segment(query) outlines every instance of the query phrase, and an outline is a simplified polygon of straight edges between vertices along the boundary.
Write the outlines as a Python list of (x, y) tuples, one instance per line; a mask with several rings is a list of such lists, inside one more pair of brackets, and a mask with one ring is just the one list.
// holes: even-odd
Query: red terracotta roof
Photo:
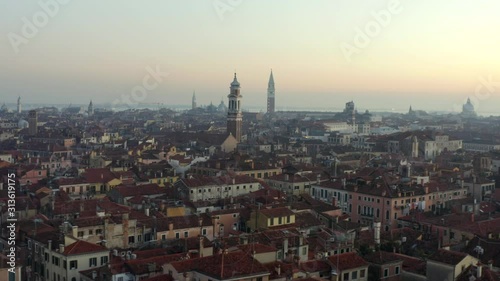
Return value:
[(213, 256), (187, 260), (185, 261), (173, 262), (172, 265), (179, 273), (192, 271), (196, 271), (209, 276), (220, 280), (225, 279), (241, 278), (243, 277), (255, 275), (269, 275), (268, 271), (262, 264), (245, 253), (241, 252), (231, 252), (233, 253), (219, 254)]
[(282, 217), (294, 215), (294, 212), (289, 209), (286, 207), (279, 207), (281, 208), (267, 209), (261, 209), (260, 212), (263, 215), (269, 218), (280, 217)]
[(348, 252), (350, 253), (345, 253), (338, 255), (329, 256), (328, 259), (332, 266), (337, 267), (337, 263), (339, 271), (349, 270), (352, 269), (364, 267), (368, 267), (369, 264), (363, 258), (359, 256), (354, 252)]
[(257, 243), (250, 243), (252, 244), (239, 245), (238, 248), (242, 251), (248, 254), (252, 254), (254, 252), (257, 254), (263, 253), (276, 252), (277, 250), (276, 248), (268, 245)]
[(435, 254), (430, 257), (429, 256), (429, 260), (440, 262), (455, 266), (456, 265), (465, 258), (468, 254), (459, 252), (442, 249), (439, 249)]
[(91, 168), (93, 169), (88, 169), (83, 173), (83, 177), (85, 178), (87, 182), (92, 183), (100, 183), (109, 182), (117, 178), (109, 169), (105, 168)]
[(64, 255), (68, 256), (72, 255), (76, 255), (95, 252), (108, 252), (108, 250), (106, 247), (99, 245), (90, 243), (82, 240), (78, 240), (78, 241), (65, 247), (63, 254)]

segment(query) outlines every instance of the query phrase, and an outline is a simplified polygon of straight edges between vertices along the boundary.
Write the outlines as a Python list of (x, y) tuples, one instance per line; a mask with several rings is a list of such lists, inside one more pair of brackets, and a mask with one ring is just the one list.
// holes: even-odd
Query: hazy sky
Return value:
[[(238, 73), (245, 105), (265, 107), (267, 83), (271, 67), (275, 78), (277, 107), (342, 107), (346, 101), (353, 100), (360, 110), (384, 108), (407, 109), (411, 103), (415, 109), (454, 110), (470, 95), (481, 113), (500, 113), (500, 76), (500, 1), (465, 0), (447, 1), (425, 0), (395, 2), (391, 1), (277, 0), (219, 0), (179, 1), (159, 0), (140, 1), (116, 0), (67, 0), (43, 23), (45, 13), (41, 3), (55, 2), (59, 0), (24, 1), (2, 0), (0, 6), (0, 102), (12, 103), (20, 94), (24, 102), (85, 103), (92, 99), (97, 103), (112, 102), (122, 95), (129, 96), (134, 88), (143, 84), (148, 67), (170, 73), (157, 87), (150, 87), (143, 101), (170, 104), (190, 104), (193, 90), (197, 91), (198, 104), (218, 103), (227, 96), (234, 71)], [(39, 30), (29, 33), (24, 18)], [(363, 31), (369, 43), (358, 40), (359, 30)], [(348, 60), (342, 49), (354, 51)], [(377, 23), (375, 14), (390, 15), (390, 19), (382, 16)], [(155, 80), (148, 80), (151, 86)]]

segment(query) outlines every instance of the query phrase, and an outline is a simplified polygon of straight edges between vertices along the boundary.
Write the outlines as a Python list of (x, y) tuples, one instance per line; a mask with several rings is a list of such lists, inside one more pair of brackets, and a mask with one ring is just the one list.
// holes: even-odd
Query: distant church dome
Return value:
[(221, 102), (218, 107), (217, 110), (220, 112), (226, 112), (227, 110), (227, 108), (225, 104), (224, 105), (224, 101), (221, 101)]
[(18, 128), (21, 129), (27, 128), (29, 127), (29, 123), (25, 120), (21, 119), (22, 120), (19, 120), (18, 124)]
[(474, 105), (471, 103), (470, 98), (468, 98), (466, 104), (463, 105), (463, 107), (462, 114), (466, 116), (475, 116), (475, 114)]

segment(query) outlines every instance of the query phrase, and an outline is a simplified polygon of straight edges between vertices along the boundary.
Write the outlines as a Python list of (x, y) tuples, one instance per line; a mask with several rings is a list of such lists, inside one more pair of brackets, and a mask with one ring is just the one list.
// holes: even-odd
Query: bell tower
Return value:
[(273, 74), (271, 69), (271, 73), (269, 79), (267, 91), (267, 113), (269, 114), (273, 114), (275, 111), (275, 88)]
[(228, 104), (227, 127), (227, 133), (231, 133), (236, 139), (239, 143), (241, 141), (242, 131), (242, 120), (241, 101), (242, 97), (240, 93), (240, 84), (237, 79), (236, 73), (235, 72), (233, 81), (230, 85), (230, 93), (228, 96)]

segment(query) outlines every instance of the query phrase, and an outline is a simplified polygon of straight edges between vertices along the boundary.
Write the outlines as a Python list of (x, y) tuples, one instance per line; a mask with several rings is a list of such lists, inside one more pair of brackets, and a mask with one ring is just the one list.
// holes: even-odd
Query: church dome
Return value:
[(470, 98), (468, 98), (467, 103), (463, 105), (463, 112), (466, 113), (473, 113), (474, 111), (474, 105), (471, 103)]
[(232, 87), (239, 87), (240, 85), (240, 84), (237, 79), (236, 74), (235, 72), (234, 77), (234, 79), (232, 83), (231, 84)]
[(22, 120), (19, 120), (18, 124), (18, 128), (20, 129), (27, 128), (29, 127), (29, 123), (25, 120), (21, 119)]

